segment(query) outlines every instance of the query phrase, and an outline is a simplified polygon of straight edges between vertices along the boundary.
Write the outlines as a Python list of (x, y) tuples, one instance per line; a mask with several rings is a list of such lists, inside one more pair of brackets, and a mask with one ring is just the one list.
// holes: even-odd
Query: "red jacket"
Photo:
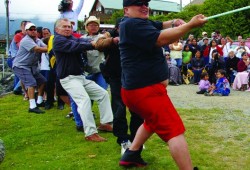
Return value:
[(242, 59), (238, 62), (237, 66), (237, 70), (238, 72), (242, 72), (247, 70), (247, 67), (243, 60)]
[[(210, 53), (211, 47), (209, 46), (207, 46), (204, 51), (203, 53), (203, 57), (208, 57)], [(223, 53), (222, 48), (217, 45), (216, 48), (217, 50), (221, 57), (222, 55), (223, 57)]]

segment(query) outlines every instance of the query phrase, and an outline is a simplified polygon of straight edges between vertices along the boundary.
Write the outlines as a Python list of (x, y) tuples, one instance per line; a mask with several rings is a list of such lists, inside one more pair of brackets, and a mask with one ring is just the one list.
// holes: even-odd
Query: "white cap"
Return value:
[(202, 32), (202, 36), (203, 36), (208, 33), (206, 32)]
[(25, 30), (27, 30), (31, 28), (32, 27), (36, 27), (35, 24), (31, 23), (27, 23), (25, 27)]

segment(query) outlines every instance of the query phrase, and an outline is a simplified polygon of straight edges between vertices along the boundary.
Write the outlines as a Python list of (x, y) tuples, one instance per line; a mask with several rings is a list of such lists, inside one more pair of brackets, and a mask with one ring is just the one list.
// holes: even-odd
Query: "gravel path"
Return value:
[(250, 92), (244, 91), (246, 92), (236, 91), (232, 89), (230, 95), (226, 97), (216, 96), (205, 96), (201, 94), (196, 94), (196, 91), (198, 91), (198, 86), (196, 85), (181, 85), (179, 86), (169, 86), (167, 87), (168, 93), (175, 107), (180, 108), (188, 108), (186, 109), (195, 108), (202, 108), (206, 109), (213, 108), (218, 108), (232, 110), (240, 110), (244, 113), (250, 116)]

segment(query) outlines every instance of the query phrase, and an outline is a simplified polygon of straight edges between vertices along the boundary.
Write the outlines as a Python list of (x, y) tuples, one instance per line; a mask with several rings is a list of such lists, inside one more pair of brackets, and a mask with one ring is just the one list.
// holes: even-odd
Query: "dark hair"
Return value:
[(202, 72), (200, 76), (201, 79), (204, 79), (206, 75), (207, 77), (208, 75), (208, 73), (206, 72)]
[[(186, 47), (189, 47), (189, 45), (187, 44), (185, 44), (183, 49), (185, 52)], [(190, 49), (191, 48), (189, 48), (189, 49)]]
[(226, 75), (226, 71), (222, 69), (220, 69), (216, 72), (218, 73), (218, 71), (221, 75), (225, 76)]
[(214, 39), (211, 40), (209, 45), (211, 46), (209, 47), (212, 47), (212, 43), (213, 41), (217, 43), (215, 44), (218, 45), (218, 42)]
[(46, 27), (43, 27), (42, 30), (48, 30), (49, 33), (51, 33), (50, 29)]
[(62, 0), (58, 6), (58, 11), (62, 13), (68, 10), (68, 9), (70, 5), (70, 3), (67, 3), (67, 0)]
[(246, 52), (242, 52), (241, 57), (242, 57), (248, 53)]
[(16, 30), (15, 33), (15, 35), (23, 31), (21, 30)]
[(212, 57), (215, 52), (214, 60), (218, 60), (219, 58), (219, 54), (217, 50), (216, 49), (212, 51)]

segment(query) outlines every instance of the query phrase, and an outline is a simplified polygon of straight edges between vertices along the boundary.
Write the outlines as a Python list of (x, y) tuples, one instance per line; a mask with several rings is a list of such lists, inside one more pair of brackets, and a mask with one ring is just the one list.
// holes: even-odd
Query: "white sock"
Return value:
[(37, 99), (37, 104), (41, 104), (43, 101), (43, 97), (42, 96), (38, 96)]
[(37, 107), (35, 100), (36, 99), (31, 99), (29, 100), (30, 106), (31, 110), (32, 109), (36, 107)]

